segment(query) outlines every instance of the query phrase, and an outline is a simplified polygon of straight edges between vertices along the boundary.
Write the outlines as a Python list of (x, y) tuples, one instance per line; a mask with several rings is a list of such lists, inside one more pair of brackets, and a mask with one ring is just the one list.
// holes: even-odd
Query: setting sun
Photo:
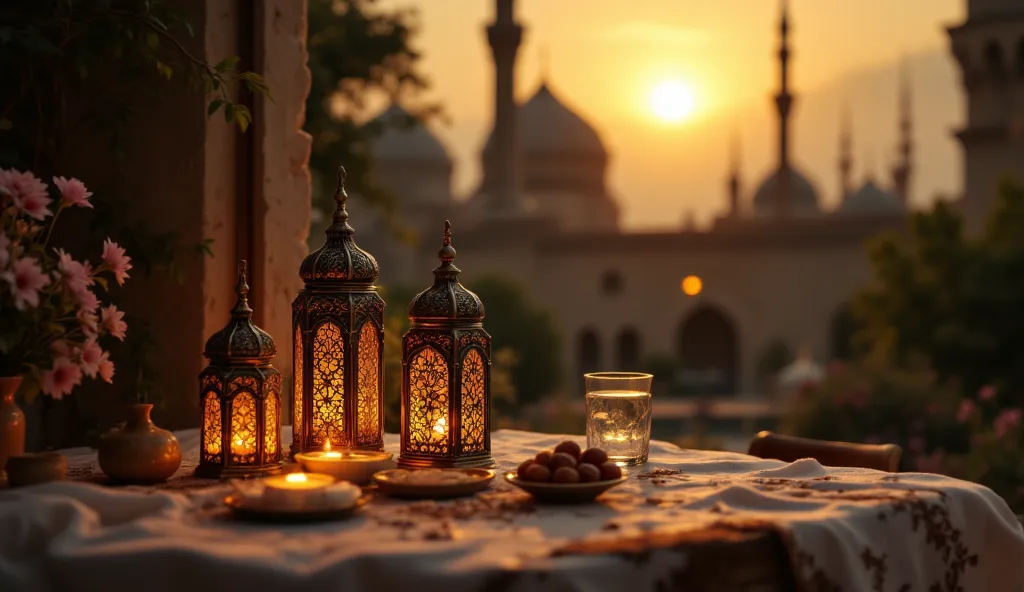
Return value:
[(691, 86), (681, 80), (666, 80), (655, 86), (651, 93), (650, 100), (650, 106), (655, 116), (660, 120), (671, 123), (679, 122), (689, 118), (695, 110), (695, 96)]

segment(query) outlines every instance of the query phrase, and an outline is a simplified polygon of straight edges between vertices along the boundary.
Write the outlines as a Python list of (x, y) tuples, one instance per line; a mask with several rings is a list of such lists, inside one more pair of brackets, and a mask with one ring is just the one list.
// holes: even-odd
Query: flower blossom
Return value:
[(41, 220), (53, 213), (46, 207), (53, 201), (48, 197), (46, 184), (29, 172), (22, 172), (13, 169), (9, 170), (0, 170), (0, 189), (11, 196), (15, 207), (34, 219)]
[(62, 176), (53, 178), (54, 185), (56, 185), (60, 192), (62, 205), (92, 208), (94, 207), (88, 200), (94, 193), (87, 191), (83, 182), (75, 178), (67, 179)]
[(112, 379), (114, 375), (115, 369), (114, 363), (110, 361), (108, 352), (104, 351), (98, 364), (98, 373), (101, 378), (108, 383), (112, 383)]
[(962, 424), (967, 422), (974, 414), (976, 410), (976, 405), (971, 399), (965, 399), (961, 401), (956, 414), (956, 421)]
[(98, 305), (98, 304), (91, 309), (87, 309), (83, 306), (76, 314), (76, 317), (79, 322), (83, 332), (88, 337), (95, 336), (99, 330), (99, 318), (95, 311)]
[(990, 385), (987, 385), (980, 388), (977, 394), (978, 399), (981, 401), (989, 401), (993, 399), (996, 394), (996, 390), (994, 386)]
[(1004, 409), (995, 419), (993, 425), (998, 439), (1003, 439), (1013, 430), (1021, 424), (1022, 416), (1022, 411), (1015, 408), (1013, 409)]
[(43, 372), (41, 384), (42, 391), (56, 400), (61, 399), (65, 394), (70, 394), (74, 387), (81, 383), (82, 371), (80, 367), (72, 362), (69, 358), (61, 356), (56, 358), (51, 369)]
[(113, 336), (123, 341), (126, 335), (127, 325), (123, 320), (124, 312), (118, 310), (114, 304), (101, 308), (101, 321), (104, 328)]
[(98, 297), (96, 295), (92, 290), (86, 289), (76, 295), (81, 312), (84, 311), (94, 313), (99, 305)]
[(90, 378), (96, 378), (100, 365), (104, 360), (105, 354), (94, 338), (90, 338), (82, 347), (80, 361), (80, 366), (83, 372)]
[(49, 276), (43, 272), (36, 260), (31, 258), (21, 258), (11, 262), (9, 269), (0, 276), (9, 283), (14, 300), (15, 309), (24, 310), (28, 307), (34, 308), (39, 305), (39, 290), (51, 283)]
[(103, 248), (102, 259), (111, 269), (119, 285), (123, 285), (125, 279), (129, 278), (128, 270), (132, 269), (131, 258), (125, 255), (125, 250), (116, 243), (107, 238), (103, 244)]
[(81, 294), (86, 291), (88, 287), (94, 284), (91, 267), (88, 262), (83, 263), (76, 261), (67, 253), (60, 249), (56, 249), (58, 256), (58, 267), (65, 283), (70, 291), (81, 299)]

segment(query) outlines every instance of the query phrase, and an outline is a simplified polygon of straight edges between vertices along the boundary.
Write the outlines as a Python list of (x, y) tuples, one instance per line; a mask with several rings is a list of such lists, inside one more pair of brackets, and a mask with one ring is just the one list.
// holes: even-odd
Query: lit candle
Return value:
[(253, 451), (242, 438), (236, 438), (232, 444), (232, 453), (236, 455), (244, 456), (249, 454)]
[(445, 417), (440, 417), (435, 423), (433, 427), (433, 431), (442, 437), (446, 435), (447, 430), (447, 426)]
[(369, 482), (373, 474), (378, 471), (393, 468), (392, 453), (376, 451), (350, 450), (338, 451), (331, 450), (330, 440), (325, 440), (324, 450), (296, 454), (295, 459), (304, 469), (311, 472), (329, 474), (340, 480), (349, 481), (356, 484), (364, 484)]
[(312, 473), (291, 473), (286, 475), (282, 475), (266, 478), (264, 482), (265, 487), (262, 499), (266, 505), (278, 508), (298, 509), (309, 506), (314, 505), (321, 500), (328, 487), (334, 483), (334, 479), (331, 475)]

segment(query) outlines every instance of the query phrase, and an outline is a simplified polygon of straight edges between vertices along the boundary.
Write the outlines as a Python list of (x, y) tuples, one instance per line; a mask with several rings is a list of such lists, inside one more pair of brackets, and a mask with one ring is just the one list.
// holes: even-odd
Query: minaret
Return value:
[(912, 154), (913, 150), (912, 129), (912, 115), (911, 88), (906, 63), (901, 71), (899, 99), (899, 140), (897, 148), (898, 152), (897, 161), (892, 170), (893, 189), (906, 209), (909, 201), (909, 188), (912, 172)]
[(727, 182), (727, 190), (729, 202), (729, 208), (728, 217), (737, 219), (741, 217), (740, 207), (741, 189), (740, 138), (738, 133), (734, 133), (730, 146), (730, 169)]
[(492, 193), (491, 214), (515, 213), (520, 210), (520, 197), (518, 189), (520, 182), (518, 167), (519, 152), (518, 145), (517, 106), (515, 100), (514, 72), (517, 52), (522, 39), (523, 27), (514, 20), (514, 0), (496, 0), (496, 19), (487, 29), (487, 36), (494, 60), (495, 74), (494, 146), (492, 168), (494, 175), (494, 182), (491, 188)]
[(791, 171), (789, 159), (789, 147), (790, 139), (789, 118), (794, 101), (794, 97), (790, 93), (788, 75), (788, 69), (790, 53), (788, 36), (790, 27), (788, 0), (781, 0), (781, 11), (779, 27), (780, 33), (780, 44), (778, 55), (780, 66), (780, 88), (775, 97), (775, 102), (778, 113), (779, 134), (778, 139), (778, 162), (777, 211), (779, 216), (786, 216), (790, 213), (791, 205)]
[(851, 194), (853, 190), (852, 182), (853, 160), (853, 148), (850, 112), (848, 107), (844, 107), (839, 142), (839, 157), (838, 162), (840, 182), (840, 200)]

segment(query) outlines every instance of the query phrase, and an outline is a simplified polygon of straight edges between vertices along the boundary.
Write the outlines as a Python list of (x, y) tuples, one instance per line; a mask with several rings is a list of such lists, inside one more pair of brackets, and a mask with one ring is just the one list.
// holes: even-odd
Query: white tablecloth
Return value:
[[(296, 590), (486, 590), (651, 590), (687, 561), (677, 553), (657, 552), (643, 566), (618, 557), (554, 556), (553, 551), (571, 540), (703, 527), (715, 524), (765, 524), (784, 535), (798, 578), (812, 590), (957, 590), (995, 592), (1024, 590), (1024, 533), (1004, 501), (985, 487), (937, 475), (914, 473), (892, 475), (869, 470), (826, 468), (809, 459), (787, 464), (730, 453), (684, 450), (663, 442), (652, 442), (650, 464), (632, 470), (629, 481), (590, 506), (535, 506), (521, 493), (497, 479), (489, 492), (460, 502), (373, 501), (349, 521), (302, 526), (264, 526), (230, 521), (219, 504), (225, 488), (153, 490), (103, 487), (86, 483), (64, 482), (0, 492), (0, 591), (50, 590), (237, 590), (282, 592)], [(495, 431), (491, 446), (504, 471), (566, 437), (515, 431)], [(86, 449), (66, 450), (73, 476), (88, 472), (95, 455)], [(179, 433), (188, 471), (197, 455), (198, 437), (194, 430)], [(386, 448), (397, 453), (397, 437), (387, 436)]]

